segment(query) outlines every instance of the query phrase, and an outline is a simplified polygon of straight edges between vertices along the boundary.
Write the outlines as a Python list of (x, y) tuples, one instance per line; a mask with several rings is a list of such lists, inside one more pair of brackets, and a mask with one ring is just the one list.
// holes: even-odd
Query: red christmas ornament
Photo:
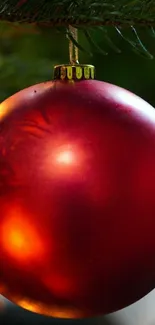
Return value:
[(93, 68), (80, 66), (56, 67), (55, 74), (61, 78), (69, 77), (75, 80), (56, 80), (36, 85), (19, 92), (5, 101), (0, 106), (0, 276), (0, 290), (1, 294), (26, 309), (47, 315), (76, 318), (108, 313), (124, 307), (136, 301), (153, 289), (155, 282), (155, 231), (155, 111), (148, 103), (126, 90), (104, 82), (89, 80), (74, 81), (78, 78), (93, 77)]

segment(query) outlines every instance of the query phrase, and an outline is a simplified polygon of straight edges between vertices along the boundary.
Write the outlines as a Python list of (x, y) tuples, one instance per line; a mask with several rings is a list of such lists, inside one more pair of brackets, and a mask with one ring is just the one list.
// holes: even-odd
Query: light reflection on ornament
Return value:
[(80, 145), (81, 144), (68, 143), (63, 143), (58, 140), (54, 142), (56, 143), (51, 143), (47, 145), (43, 155), (42, 154), (43, 158), (39, 168), (40, 168), (40, 173), (41, 173), (43, 169), (45, 176), (46, 174), (49, 179), (49, 174), (52, 179), (64, 179), (64, 177), (71, 180), (71, 176), (80, 178), (85, 171), (85, 163), (86, 155), (83, 151)]
[(82, 313), (77, 309), (72, 308), (74, 307), (63, 307), (63, 308), (56, 305), (51, 304), (51, 306), (49, 309), (45, 304), (39, 303), (37, 303), (37, 304), (30, 300), (24, 299), (20, 299), (22, 300), (17, 300), (18, 305), (23, 308), (32, 312), (39, 313), (37, 314), (42, 314), (48, 316), (70, 319), (82, 318)]
[(73, 164), (75, 160), (75, 156), (73, 152), (74, 151), (69, 150), (65, 150), (63, 151), (62, 151), (57, 155), (56, 160), (58, 164), (68, 165), (72, 165)]
[(3, 249), (10, 255), (17, 260), (25, 262), (29, 259), (35, 259), (42, 255), (44, 251), (41, 239), (37, 231), (33, 226), (27, 219), (25, 215), (23, 218), (23, 212), (18, 208), (14, 207), (10, 207), (7, 212), (7, 217), (2, 224), (2, 228), (1, 237)]

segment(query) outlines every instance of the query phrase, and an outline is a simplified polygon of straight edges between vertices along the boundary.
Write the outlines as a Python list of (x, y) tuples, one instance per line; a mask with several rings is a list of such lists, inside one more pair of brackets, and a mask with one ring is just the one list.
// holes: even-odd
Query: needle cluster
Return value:
[(81, 0), (11, 0), (0, 0), (0, 20), (15, 22), (33, 23), (50, 25), (53, 26), (65, 26), (69, 24), (79, 26), (109, 25), (120, 26), (142, 25), (155, 26), (155, 0)]

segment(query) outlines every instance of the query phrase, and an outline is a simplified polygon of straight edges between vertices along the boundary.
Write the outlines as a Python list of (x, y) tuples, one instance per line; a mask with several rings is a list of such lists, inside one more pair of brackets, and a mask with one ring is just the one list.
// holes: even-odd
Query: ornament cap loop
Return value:
[(61, 65), (56, 65), (54, 68), (54, 79), (57, 80), (72, 80), (76, 81), (81, 80), (91, 80), (95, 79), (95, 68), (93, 65), (85, 64), (77, 64), (73, 65), (69, 64), (65, 64)]

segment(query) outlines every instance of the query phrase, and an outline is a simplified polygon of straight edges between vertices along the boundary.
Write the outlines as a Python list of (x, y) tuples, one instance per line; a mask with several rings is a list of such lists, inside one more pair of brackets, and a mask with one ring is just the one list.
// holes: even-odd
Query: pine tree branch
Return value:
[(105, 25), (122, 26), (140, 25), (149, 26), (155, 26), (155, 0), (95, 0), (72, 0), (0, 0), (0, 20), (4, 21), (13, 22), (42, 24), (52, 26), (64, 26), (68, 25), (83, 26)]

